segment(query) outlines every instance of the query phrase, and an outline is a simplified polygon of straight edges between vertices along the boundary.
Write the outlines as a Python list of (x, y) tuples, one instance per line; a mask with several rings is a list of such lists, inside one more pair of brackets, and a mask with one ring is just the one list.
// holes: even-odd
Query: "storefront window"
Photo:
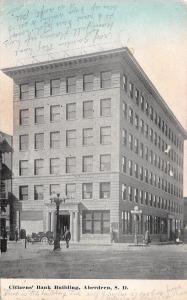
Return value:
[(83, 234), (108, 234), (110, 231), (110, 212), (108, 211), (84, 211), (83, 214), (82, 226)]

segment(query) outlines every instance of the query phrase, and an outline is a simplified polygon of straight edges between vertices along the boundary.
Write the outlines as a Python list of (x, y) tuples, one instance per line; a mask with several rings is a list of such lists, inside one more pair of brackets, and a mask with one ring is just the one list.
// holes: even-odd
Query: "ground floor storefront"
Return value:
[[(135, 216), (132, 212), (132, 210), (126, 210), (118, 211), (118, 214), (113, 215), (112, 210), (107, 207), (104, 209), (85, 208), (81, 203), (68, 203), (59, 207), (59, 228), (60, 236), (63, 237), (64, 233), (67, 228), (70, 229), (72, 241), (77, 242), (121, 242), (128, 243), (133, 241), (135, 233), (137, 234), (139, 243), (144, 240), (146, 231), (148, 231), (151, 239), (151, 241), (163, 241), (174, 240), (176, 237), (177, 231), (181, 229), (182, 220), (180, 215), (168, 214), (167, 213), (159, 215), (158, 213), (151, 214), (147, 214), (147, 212), (142, 209), (141, 214)], [(56, 207), (53, 203), (43, 206), (43, 210), (27, 211), (17, 211), (17, 228), (26, 230), (26, 234), (51, 231), (56, 234), (57, 215), (56, 211)]]

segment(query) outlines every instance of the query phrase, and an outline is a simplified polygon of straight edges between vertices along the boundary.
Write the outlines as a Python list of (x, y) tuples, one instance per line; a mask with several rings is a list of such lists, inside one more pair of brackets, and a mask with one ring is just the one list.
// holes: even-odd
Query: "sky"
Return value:
[[(1, 0), (1, 15), (0, 24), (1, 28), (0, 43), (1, 47), (0, 64), (1, 68), (11, 66), (20, 65), (98, 51), (125, 46), (129, 47), (134, 56), (182, 125), (187, 131), (187, 13), (187, 1), (173, 0), (125, 0), (121, 1), (107, 0), (103, 1), (91, 0), (86, 1), (56, 0), (52, 1), (46, 0), (35, 1), (31, 0), (18, 1)], [(0, 130), (12, 134), (13, 129), (12, 118), (12, 80), (0, 72)], [(184, 163), (184, 195), (187, 195), (187, 142), (185, 142)]]

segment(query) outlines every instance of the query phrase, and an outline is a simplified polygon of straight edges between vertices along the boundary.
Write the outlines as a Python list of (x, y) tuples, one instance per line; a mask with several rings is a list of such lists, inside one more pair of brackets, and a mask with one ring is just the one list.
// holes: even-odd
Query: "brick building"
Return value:
[(2, 132), (0, 132), (0, 203), (1, 207), (0, 218), (0, 231), (2, 234), (5, 230), (7, 232), (10, 238), (13, 238), (14, 234), (13, 219), (13, 212), (12, 191), (12, 136), (9, 135)]
[(181, 227), (183, 216), (183, 143), (187, 135), (185, 131), (133, 56), (127, 48), (118, 49), (34, 64), (4, 69), (3, 72), (14, 79), (14, 93), (13, 97), (14, 113), (14, 169), (13, 192), (19, 203), (17, 214), (17, 225), (27, 230), (27, 233), (50, 230), (54, 231), (56, 224), (55, 206), (50, 202), (50, 195), (59, 192), (62, 198), (66, 194), (68, 198), (60, 207), (60, 227), (62, 233), (65, 227), (70, 227), (73, 241), (98, 240), (109, 241), (111, 229), (116, 233), (116, 237), (119, 242), (128, 242), (132, 240), (134, 231), (134, 219), (130, 211), (136, 206), (143, 211), (137, 218), (137, 228), (140, 239), (148, 228), (153, 240), (170, 239), (177, 228)]

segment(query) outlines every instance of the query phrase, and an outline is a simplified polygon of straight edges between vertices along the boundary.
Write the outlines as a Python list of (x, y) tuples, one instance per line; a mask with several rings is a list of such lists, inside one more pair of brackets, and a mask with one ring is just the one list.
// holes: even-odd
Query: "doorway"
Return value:
[(62, 238), (66, 230), (66, 229), (70, 229), (70, 215), (61, 215), (60, 214), (59, 219), (60, 234), (61, 238)]

